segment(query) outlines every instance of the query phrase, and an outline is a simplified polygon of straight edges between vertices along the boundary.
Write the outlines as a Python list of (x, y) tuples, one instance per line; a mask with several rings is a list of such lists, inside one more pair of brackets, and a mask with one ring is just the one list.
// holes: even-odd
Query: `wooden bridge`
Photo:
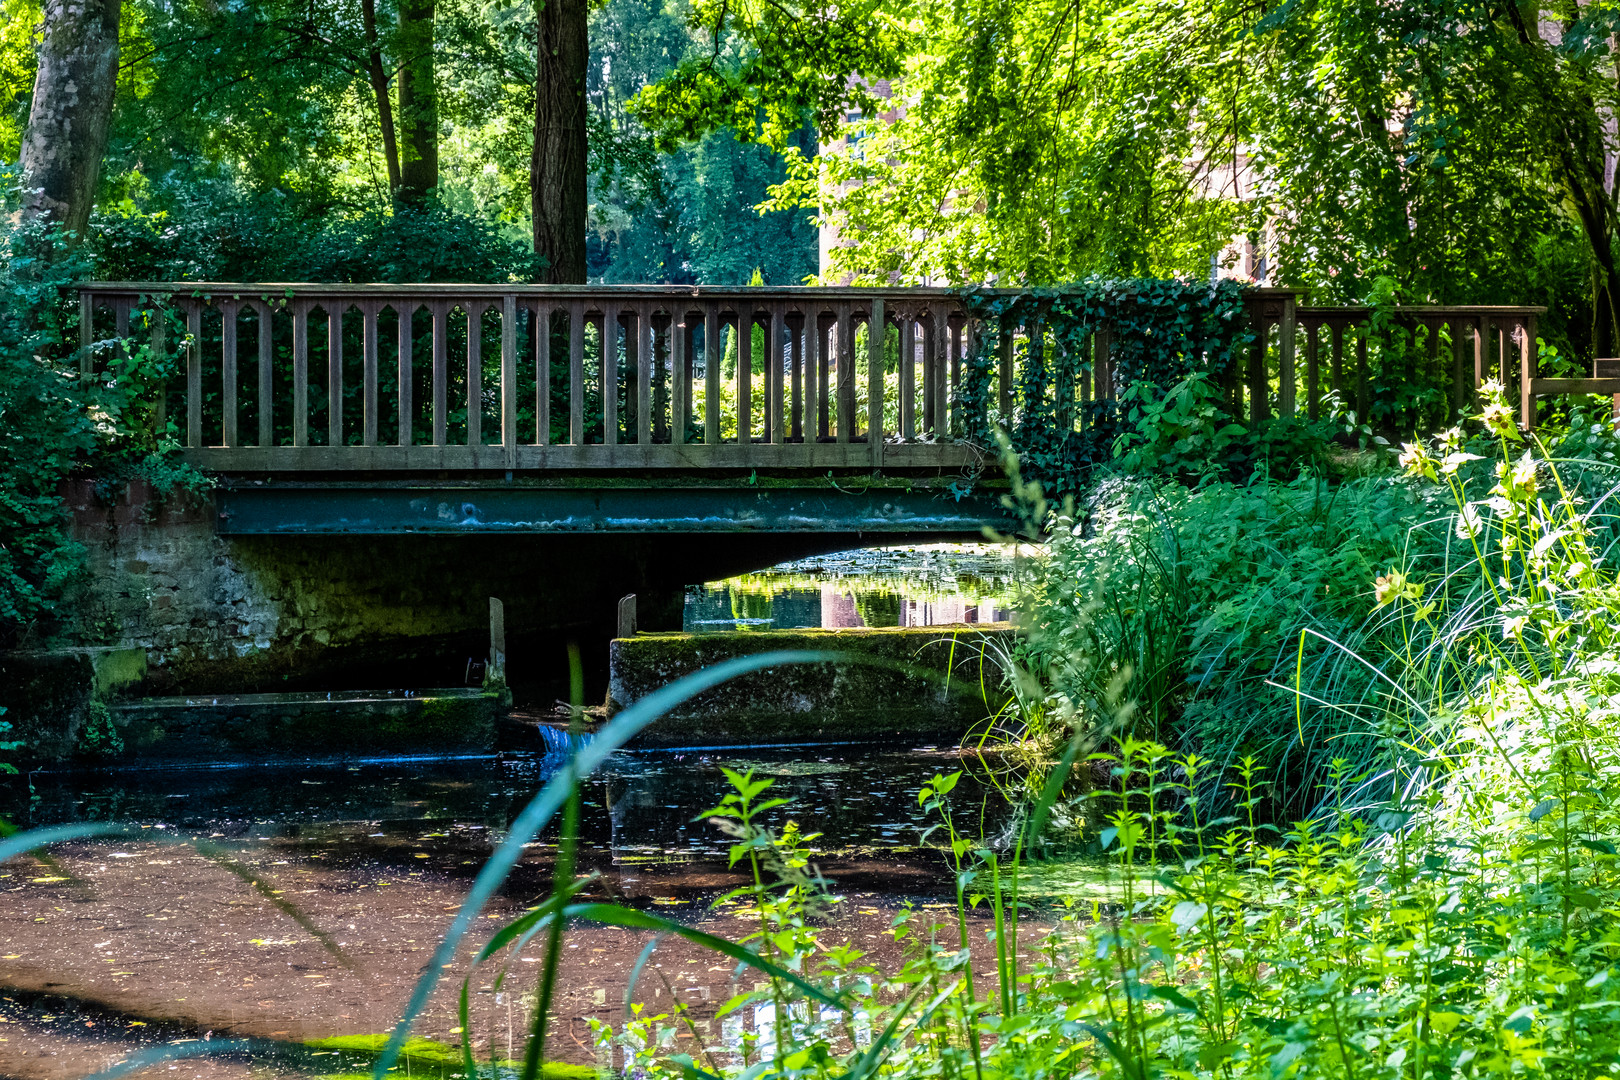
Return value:
[[(370, 532), (441, 528), (650, 528), (645, 499), (657, 494), (659, 521), (687, 531), (742, 528), (928, 533), (977, 532), (979, 521), (1002, 519), (999, 500), (961, 495), (994, 461), (960, 436), (989, 424), (1017, 423), (1019, 372), (1033, 327), (1012, 323), (974, 327), (955, 293), (937, 288), (858, 289), (208, 283), (90, 283), (79, 288), (85, 373), (134, 341), (150, 340), (158, 352), (183, 325), (189, 341), (181, 371), (152, 404), (159, 424), (174, 416), (187, 462), (230, 479), (222, 531), (275, 531), (288, 526)], [(1249, 294), (1255, 347), (1225, 388), (1234, 412), (1253, 420), (1302, 410), (1314, 418), (1329, 390), (1365, 417), (1368, 400), (1368, 309), (1300, 307), (1292, 291), (1261, 289)], [(1396, 313), (1427, 341), (1430, 384), (1449, 381), (1452, 412), (1468, 401), (1480, 379), (1499, 373), (1534, 407), (1536, 307), (1421, 307)], [(1052, 390), (1079, 402), (1111, 399), (1116, 393), (1107, 334), (1092, 335), (1077, 384)], [(975, 406), (958, 396), (966, 350), (977, 332), (994, 343), (990, 392)], [(837, 497), (839, 477), (858, 476), (877, 493), (870, 514)], [(469, 521), (457, 499), (399, 498), (425, 486), (448, 493), (459, 484), (482, 492)], [(799, 494), (770, 499), (785, 484), (829, 504), (811, 508)], [(710, 502), (681, 514), (681, 491)], [(751, 525), (736, 499), (740, 491), (757, 513)]]

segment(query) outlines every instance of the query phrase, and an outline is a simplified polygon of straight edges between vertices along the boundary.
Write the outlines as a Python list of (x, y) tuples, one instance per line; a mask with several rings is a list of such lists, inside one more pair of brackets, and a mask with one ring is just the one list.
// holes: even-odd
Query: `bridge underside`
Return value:
[(1017, 525), (1000, 501), (1003, 488), (973, 488), (961, 480), (934, 483), (835, 477), (788, 482), (746, 476), (729, 482), (572, 480), (469, 482), (376, 479), (323, 482), (237, 479), (224, 485), (218, 494), (218, 533), (228, 536), (273, 535), (530, 534), (775, 534), (880, 543), (909, 539), (978, 539), (986, 526), (1009, 532)]
[[(680, 629), (685, 587), (805, 557), (866, 546), (981, 539), (986, 525), (1006, 533), (1017, 525), (1000, 501), (1005, 483), (973, 487), (954, 477), (693, 477), (661, 479), (552, 476), (518, 480), (371, 475), (285, 480), (262, 474), (225, 476), (204, 509), (216, 549), (183, 556), (176, 545), (127, 537), (128, 559), (147, 559), (151, 548), (174, 549), (174, 577), (196, 576), (200, 560), (215, 566), (195, 579), (195, 607), (182, 622), (220, 622), (221, 640), (203, 654), (180, 646), (166, 665), (172, 691), (199, 692), (457, 684), (488, 647), (488, 597), (504, 600), (510, 674), (522, 700), (545, 702), (567, 693), (566, 644), (581, 645), (592, 695), (605, 684), (606, 641), (613, 636), (619, 598), (635, 593), (641, 630)], [(182, 581), (175, 604), (192, 589)]]

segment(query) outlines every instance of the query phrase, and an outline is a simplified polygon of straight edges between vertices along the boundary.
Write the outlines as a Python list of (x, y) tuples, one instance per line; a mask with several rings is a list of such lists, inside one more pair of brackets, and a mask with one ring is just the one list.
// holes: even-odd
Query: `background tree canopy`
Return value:
[[(91, 241), (108, 256), (103, 276), (250, 278), (531, 279), (528, 193), (534, 102), (535, 5), (484, 0), (439, 0), (431, 15), (437, 175), (433, 198), (404, 214), (394, 207), (379, 101), (388, 104), (407, 160), (410, 128), (399, 108), (398, 81), (420, 40), (393, 0), (250, 0), (228, 4), (128, 0), (123, 4), (118, 85)], [(592, 280), (742, 283), (758, 272), (768, 284), (799, 284), (816, 270), (816, 233), (805, 211), (761, 213), (755, 208), (786, 175), (778, 154), (717, 129), (667, 154), (654, 149), (649, 132), (624, 107), (641, 87), (665, 75), (684, 57), (711, 44), (690, 27), (683, 5), (613, 0), (590, 13), (588, 255)], [(0, 118), (0, 156), (16, 162), (34, 87), (34, 30), (43, 16), (36, 0), (8, 0), (0, 49), (5, 108)], [(388, 86), (377, 95), (369, 63), (374, 48)], [(797, 144), (812, 151), (815, 140), (802, 129)]]
[[(643, 120), (669, 144), (758, 114), (752, 137), (787, 153), (793, 178), (775, 190), (776, 207), (814, 207), (832, 190), (845, 246), (837, 252), (839, 270), (865, 280), (1052, 283), (1092, 276), (1206, 274), (1235, 235), (1248, 235), (1278, 283), (1307, 287), (1324, 302), (1389, 298), (1442, 303), (1543, 302), (1553, 308), (1544, 333), (1557, 344), (1613, 351), (1613, 231), (1614, 5), (1498, 5), (1452, 0), (1386, 5), (1354, 0), (1291, 0), (1276, 6), (1221, 0), (889, 0), (784, 14), (782, 5), (698, 0), (692, 14), (715, 38), (746, 42), (736, 56), (697, 54), (635, 101)], [(817, 158), (796, 151), (775, 119), (790, 103), (823, 118), (823, 141), (846, 144)], [(838, 49), (839, 35), (806, 36), (799, 29), (822, 23), (869, 31), (860, 48)], [(895, 81), (892, 101), (863, 92), (879, 78)], [(839, 74), (850, 70), (869, 76), (852, 87)]]

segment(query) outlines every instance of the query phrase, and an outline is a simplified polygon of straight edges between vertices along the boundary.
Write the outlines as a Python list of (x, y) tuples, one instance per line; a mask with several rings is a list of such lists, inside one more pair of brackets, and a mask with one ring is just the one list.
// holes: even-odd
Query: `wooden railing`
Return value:
[[(95, 283), (80, 288), (82, 348), (86, 373), (132, 342), (188, 337), (182, 370), (156, 403), (159, 417), (174, 415), (189, 461), (221, 472), (722, 469), (958, 469), (982, 464), (987, 452), (957, 438), (988, 423), (1017, 423), (1019, 366), (1050, 352), (1032, 348), (1025, 325), (972, 326), (954, 293), (943, 289), (721, 289), (678, 287)], [(1365, 418), (1369, 396), (1367, 308), (1303, 308), (1288, 290), (1255, 290), (1247, 305), (1256, 337), (1250, 355), (1228, 373), (1226, 389), (1234, 414), (1256, 420), (1278, 413), (1318, 415), (1330, 392)], [(1410, 375), (1449, 386), (1448, 411), (1456, 413), (1481, 379), (1499, 372), (1533, 409), (1536, 307), (1399, 308), (1395, 317), (1427, 344), (1429, 370)], [(1090, 335), (1076, 386), (1050, 388), (1075, 430), (1086, 424), (1086, 404), (1116, 397), (1107, 333)], [(989, 392), (975, 407), (958, 399), (966, 350), (980, 330), (994, 351)]]
[[(184, 411), (183, 442), (194, 461), (222, 471), (645, 468), (957, 468), (979, 460), (980, 451), (953, 441), (952, 386), (960, 377), (965, 318), (946, 290), (733, 289), (444, 285), (390, 286), (98, 283), (80, 288), (85, 357), (95, 342), (172, 334), (163, 311), (178, 312), (194, 345), (186, 353), (183, 395), (170, 392), (166, 406)], [(896, 327), (912, 354), (885, 382), (884, 337), (863, 332), (874, 323)], [(722, 383), (728, 328), (735, 372)]]

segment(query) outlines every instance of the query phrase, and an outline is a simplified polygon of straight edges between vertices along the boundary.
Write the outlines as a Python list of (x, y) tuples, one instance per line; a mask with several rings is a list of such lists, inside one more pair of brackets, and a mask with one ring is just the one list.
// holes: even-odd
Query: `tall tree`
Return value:
[(365, 41), (366, 67), (377, 109), (390, 194), (397, 198), (401, 193), (402, 179), (392, 107), (389, 94), (388, 78), (384, 66), (379, 38), (374, 0), (361, 0), (362, 24)]
[(398, 80), (398, 124), (401, 143), (398, 197), (407, 202), (419, 202), (439, 185), (438, 139), (439, 129), (435, 75), (434, 32), (435, 0), (400, 0), (398, 7), (400, 66)]
[(588, 0), (537, 0), (536, 65), (534, 129), (530, 182), (535, 252), (549, 260), (542, 279), (551, 283), (582, 283), (586, 282), (587, 154), (587, 126)]
[(67, 232), (81, 236), (89, 220), (107, 144), (118, 68), (121, 0), (46, 0), (31, 110), (21, 149), (20, 166), (24, 216), (59, 223)]

